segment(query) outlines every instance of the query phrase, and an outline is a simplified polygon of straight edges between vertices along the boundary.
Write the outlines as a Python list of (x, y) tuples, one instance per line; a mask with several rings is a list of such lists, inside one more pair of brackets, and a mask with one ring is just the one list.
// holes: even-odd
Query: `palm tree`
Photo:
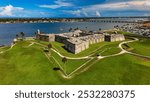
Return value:
[(66, 66), (67, 58), (65, 56), (63, 59), (62, 57), (62, 61), (64, 64), (64, 71), (66, 75)]
[(16, 34), (16, 38), (18, 41), (19, 36), (20, 35)]
[(87, 27), (85, 27), (86, 29), (87, 31)]
[(74, 29), (70, 28), (69, 31), (70, 32)]
[[(50, 51), (52, 51), (50, 49), (52, 48), (52, 44), (49, 43), (47, 46)], [(51, 55), (51, 52), (48, 53)]]
[(50, 49), (52, 48), (52, 44), (49, 43), (47, 46), (49, 50)]
[(67, 62), (67, 58), (65, 56), (62, 60), (63, 63), (66, 63)]
[(39, 33), (35, 32), (34, 32), (35, 36)]
[(20, 34), (22, 38), (23, 41), (25, 34), (24, 32), (20, 32)]
[(79, 30), (78, 26), (77, 28), (73, 29), (75, 30)]
[(99, 28), (99, 31), (101, 31), (101, 28)]

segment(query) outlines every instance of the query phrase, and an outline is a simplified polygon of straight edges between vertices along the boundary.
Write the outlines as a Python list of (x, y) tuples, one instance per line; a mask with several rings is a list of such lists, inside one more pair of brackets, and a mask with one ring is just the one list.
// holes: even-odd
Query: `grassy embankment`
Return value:
[(7, 46), (5, 47), (0, 47), (0, 52), (3, 51), (5, 51), (9, 49), (11, 47)]
[[(82, 69), (76, 72), (77, 76), (76, 76), (71, 79), (65, 79), (60, 75), (59, 71), (54, 71), (53, 68), (58, 66), (57, 63), (52, 60), (49, 61), (45, 55), (44, 56), (43, 48), (41, 48), (41, 46), (35, 44), (29, 47), (27, 46), (31, 43), (27, 42), (22, 41), (24, 42), (20, 42), (16, 45), (10, 50), (4, 53), (0, 54), (0, 84), (122, 84), (150, 84), (150, 59), (143, 58), (130, 55), (126, 54), (118, 56), (107, 58), (100, 60), (95, 59), (83, 67), (87, 67), (87, 70), (83, 71)], [(85, 62), (87, 61), (83, 60), (69, 60), (66, 64), (67, 73), (68, 73), (72, 72), (75, 68), (81, 65)], [(135, 42), (140, 44), (137, 45), (136, 49), (137, 51), (140, 46), (145, 46), (146, 50), (149, 49), (149, 39), (148, 41), (140, 42)], [(63, 67), (65, 63), (62, 63), (61, 58), (55, 53), (51, 52), (51, 53), (57, 60)], [(150, 55), (150, 52), (146, 51), (142, 48), (141, 54), (147, 53), (147, 55)], [(60, 48), (59, 51), (63, 51), (63, 47), (57, 46)], [(90, 48), (92, 49), (91, 51), (95, 50), (94, 48)], [(98, 44), (94, 46), (101, 46)], [(112, 48), (111, 44), (106, 46), (111, 46)], [(90, 53), (90, 50), (89, 53), (84, 53), (86, 54), (85, 55)], [(81, 56), (82, 55), (83, 56), (84, 54), (79, 55)], [(54, 43), (53, 46), (55, 46)], [(131, 46), (133, 45), (128, 45)]]
[(81, 73), (72, 80), (69, 84), (109, 84), (107, 85), (113, 84), (118, 85), (123, 85), (144, 84), (150, 84), (150, 60), (126, 54), (118, 56), (115, 57), (112, 57), (100, 60), (89, 68), (88, 70), (82, 73)]
[(150, 56), (150, 38), (146, 38), (141, 36), (135, 35), (132, 36), (135, 37), (139, 39), (138, 41), (126, 44), (122, 46), (123, 48), (131, 52), (143, 55), (148, 56)]
[(26, 46), (31, 43), (25, 42), (20, 42), (10, 50), (2, 54), (0, 54), (0, 84), (51, 84), (56, 83), (54, 84), (59, 84), (59, 81), (58, 81), (60, 77), (57, 73), (51, 69), (54, 67), (53, 64), (49, 63), (49, 62), (45, 56), (42, 51), (44, 51), (38, 46), (33, 46), (29, 48)]
[[(60, 67), (61, 66), (66, 73), (67, 74), (69, 74), (77, 68), (81, 66), (81, 65), (85, 63), (90, 59), (67, 59), (66, 63), (62, 62), (62, 58), (53, 51), (51, 51), (51, 56), (53, 56), (53, 58), (51, 59), (53, 63), (53, 65), (54, 63), (56, 67)], [(56, 63), (56, 59), (57, 60), (58, 63)], [(60, 66), (58, 65), (59, 62)], [(55, 59), (53, 59), (54, 57)]]

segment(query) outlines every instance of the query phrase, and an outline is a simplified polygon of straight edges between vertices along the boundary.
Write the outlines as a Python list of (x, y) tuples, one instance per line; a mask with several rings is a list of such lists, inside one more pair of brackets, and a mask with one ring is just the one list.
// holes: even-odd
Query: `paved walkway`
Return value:
[(73, 57), (68, 57), (61, 54), (59, 52), (52, 48), (51, 50), (52, 50), (56, 53), (61, 57), (64, 58), (64, 57), (68, 59), (85, 59), (92, 58), (88, 56), (75, 58)]
[(32, 46), (35, 42), (30, 42), (32, 43), (28, 45), (28, 47)]
[(12, 46), (8, 49), (4, 51), (1, 51), (0, 54), (4, 53), (12, 49), (15, 45), (14, 43), (13, 45), (10, 45)]
[(129, 52), (122, 48), (122, 45), (125, 44), (137, 41), (139, 40), (136, 38), (132, 38), (135, 40), (121, 42), (118, 46), (121, 50), (122, 51), (116, 54), (105, 56), (99, 56), (98, 58), (100, 59), (110, 57), (121, 55), (125, 53), (132, 53), (130, 52)]

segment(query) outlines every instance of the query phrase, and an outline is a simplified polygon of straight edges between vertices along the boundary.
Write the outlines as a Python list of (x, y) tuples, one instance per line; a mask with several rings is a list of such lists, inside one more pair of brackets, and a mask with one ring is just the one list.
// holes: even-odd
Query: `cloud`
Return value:
[(65, 7), (69, 7), (74, 5), (71, 3), (65, 2), (61, 0), (54, 1), (55, 4), (53, 5), (39, 5), (39, 7), (46, 8), (57, 9), (58, 8)]
[(127, 0), (126, 2), (123, 0), (115, 0), (115, 2), (110, 2), (110, 0), (106, 0), (108, 1), (102, 4), (98, 4), (87, 6), (81, 7), (76, 10), (69, 12), (67, 13), (70, 13), (76, 16), (80, 16), (85, 14), (84, 13), (85, 11), (87, 15), (92, 16), (99, 16), (97, 17), (101, 16), (100, 12), (106, 12), (110, 11), (114, 12), (118, 12), (122, 13), (122, 11), (129, 11), (127, 12), (136, 11), (141, 11), (145, 12), (150, 11), (150, 0)]
[(87, 12), (83, 12), (84, 16), (87, 17), (89, 16)]
[(21, 11), (25, 8), (19, 7), (15, 7), (11, 5), (6, 5), (8, 6), (0, 7), (0, 16), (14, 16), (15, 12)]
[(81, 16), (81, 11), (79, 10), (75, 10), (77, 11), (68, 11), (68, 13), (72, 13), (74, 15)]
[(55, 15), (52, 13), (42, 11), (36, 10), (27, 10), (21, 7), (15, 7), (12, 5), (7, 5), (3, 7), (0, 7), (0, 17), (47, 17)]
[(99, 11), (96, 11), (96, 16), (98, 17), (102, 16), (101, 15)]
[(111, 11), (116, 10), (114, 11), (127, 10), (140, 10), (149, 11), (150, 9), (150, 0), (146, 0), (138, 1), (140, 0), (136, 0), (132, 1), (122, 2), (109, 3), (101, 4), (93, 5), (87, 8), (87, 7), (84, 9), (91, 10), (97, 10), (97, 9), (106, 11), (110, 10)]

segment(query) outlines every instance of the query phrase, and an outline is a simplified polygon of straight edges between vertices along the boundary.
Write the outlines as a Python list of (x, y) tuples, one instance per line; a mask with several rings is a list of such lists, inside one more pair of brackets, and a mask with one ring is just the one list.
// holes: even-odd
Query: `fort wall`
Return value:
[(56, 41), (62, 43), (66, 44), (65, 45), (65, 48), (69, 51), (75, 54), (79, 53), (85, 50), (86, 49), (88, 49), (91, 44), (93, 44), (106, 41), (111, 42), (117, 41), (121, 41), (125, 40), (125, 38), (123, 34), (88, 34), (80, 35), (80, 31), (76, 32), (72, 32), (61, 34), (39, 34), (37, 35), (37, 39), (44, 41), (50, 42), (52, 41)]

